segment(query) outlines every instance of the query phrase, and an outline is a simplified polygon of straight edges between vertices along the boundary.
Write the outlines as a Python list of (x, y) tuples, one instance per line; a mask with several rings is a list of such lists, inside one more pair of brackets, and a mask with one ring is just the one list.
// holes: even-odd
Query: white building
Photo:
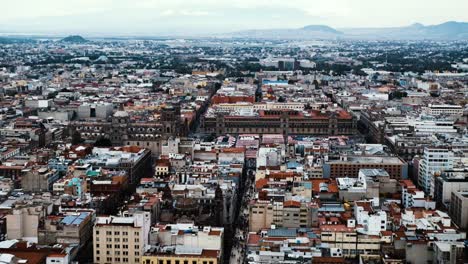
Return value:
[(386, 231), (387, 221), (387, 216), (386, 212), (382, 211), (374, 211), (372, 207), (370, 202), (366, 201), (360, 201), (362, 202), (356, 201), (354, 208), (354, 214), (356, 218), (356, 224), (364, 226), (361, 228), (357, 228), (356, 230), (361, 233), (369, 235), (378, 235), (382, 231)]
[(434, 191), (435, 181), (434, 174), (439, 173), (445, 170), (452, 169), (453, 165), (454, 156), (453, 152), (447, 149), (439, 148), (425, 148), (423, 157), (422, 158), (419, 167), (418, 184), (426, 194), (428, 194), (433, 197), (434, 195)]
[(449, 105), (445, 104), (439, 105), (429, 104), (427, 108), (426, 109), (426, 113), (430, 115), (447, 115), (462, 116), (463, 114), (463, 110), (462, 106), (458, 105)]

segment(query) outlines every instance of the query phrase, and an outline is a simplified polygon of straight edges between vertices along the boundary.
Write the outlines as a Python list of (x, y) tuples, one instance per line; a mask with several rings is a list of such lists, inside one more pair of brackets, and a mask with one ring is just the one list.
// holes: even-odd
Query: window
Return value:
[(95, 233), (97, 235), (99, 235), (99, 230), (96, 230)]
[(135, 249), (139, 249), (139, 245), (135, 245), (134, 247)]
[(115, 231), (114, 234), (115, 235), (120, 235), (120, 232), (119, 231)]
[(134, 232), (135, 237), (136, 236), (139, 236), (139, 232)]
[(112, 232), (110, 231), (106, 231), (106, 235), (112, 235)]
[(139, 242), (139, 238), (135, 238), (135, 242)]
[(98, 244), (96, 244), (96, 248), (99, 248), (100, 245)]

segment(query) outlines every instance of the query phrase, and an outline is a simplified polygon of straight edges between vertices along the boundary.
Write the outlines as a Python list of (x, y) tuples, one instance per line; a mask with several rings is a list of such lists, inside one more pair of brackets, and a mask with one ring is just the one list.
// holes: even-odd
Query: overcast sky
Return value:
[(1, 0), (0, 32), (28, 32), (97, 34), (101, 33), (116, 34), (191, 34), (228, 32), (246, 29), (283, 28), (300, 27), (311, 24), (325, 24), (336, 28), (349, 27), (381, 27), (404, 26), (417, 22), (425, 24), (436, 24), (448, 21), (461, 21), (468, 22), (468, 0)]

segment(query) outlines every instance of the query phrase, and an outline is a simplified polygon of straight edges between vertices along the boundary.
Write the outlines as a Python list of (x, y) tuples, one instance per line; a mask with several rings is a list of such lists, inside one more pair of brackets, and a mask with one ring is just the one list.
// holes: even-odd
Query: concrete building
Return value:
[(97, 217), (93, 232), (93, 243), (94, 263), (140, 263), (142, 257), (146, 247), (149, 243), (149, 234), (151, 222), (150, 212), (142, 212), (140, 213), (136, 213), (131, 217), (119, 217), (115, 216), (103, 217)]
[(455, 192), (464, 190), (468, 190), (468, 169), (454, 169), (452, 170), (445, 170), (440, 176), (435, 178), (434, 200), (436, 200), (437, 206), (447, 208), (447, 210), (450, 206), (452, 192)]
[(389, 173), (391, 179), (406, 179), (408, 176), (408, 164), (398, 157), (390, 156), (348, 156), (344, 155), (338, 160), (330, 160), (323, 165), (323, 178), (331, 178), (346, 177), (357, 178), (361, 169), (383, 169)]
[(173, 251), (161, 252), (147, 252), (142, 258), (142, 264), (170, 264), (174, 263), (183, 264), (214, 264), (223, 263), (220, 255), (220, 251), (216, 250), (209, 250), (198, 248), (179, 246), (178, 244)]
[(213, 113), (209, 112), (204, 118), (203, 125), (204, 131), (208, 133), (216, 133), (217, 135), (250, 133), (267, 134), (311, 135), (323, 136), (332, 135), (353, 135), (356, 131), (356, 120), (351, 114), (343, 110), (331, 111), (325, 111), (313, 110), (307, 111), (285, 110), (261, 110), (254, 114), (249, 115), (218, 113)]
[(427, 114), (432, 115), (447, 115), (462, 116), (463, 114), (463, 107), (459, 105), (455, 105), (441, 104), (442, 105), (429, 104), (427, 108), (426, 109)]
[(435, 174), (441, 175), (440, 174), (442, 171), (452, 169), (453, 167), (453, 160), (454, 156), (453, 152), (447, 149), (441, 148), (428, 148), (430, 147), (424, 149), (424, 154), (420, 162), (419, 167), (418, 184), (423, 191), (427, 194), (433, 197), (434, 196), (435, 178)]
[(45, 217), (47, 210), (48, 209), (41, 205), (29, 206), (28, 205), (13, 209), (11, 213), (7, 215), (7, 233), (8, 239), (19, 239), (27, 241), (33, 243), (38, 243), (38, 234), (39, 222), (41, 218)]
[(58, 180), (60, 176), (58, 171), (49, 169), (46, 167), (34, 167), (30, 169), (23, 169), (23, 174), (21, 178), (21, 185), (24, 191), (31, 192), (45, 192), (53, 190), (53, 183)]
[(102, 119), (106, 119), (112, 115), (113, 109), (113, 105), (110, 103), (83, 103), (85, 104), (81, 104), (78, 108), (78, 112), (77, 113), (78, 119), (87, 119), (91, 118)]
[(454, 223), (463, 229), (468, 229), (468, 188), (466, 191), (462, 191), (452, 192), (451, 202), (450, 204), (449, 213)]

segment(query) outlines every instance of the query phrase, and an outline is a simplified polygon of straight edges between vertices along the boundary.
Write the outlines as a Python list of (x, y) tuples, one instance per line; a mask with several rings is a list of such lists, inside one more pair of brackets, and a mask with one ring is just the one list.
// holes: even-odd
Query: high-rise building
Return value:
[(420, 162), (418, 180), (418, 184), (423, 191), (430, 196), (434, 196), (435, 182), (435, 174), (440, 174), (442, 171), (454, 168), (453, 167), (453, 162), (454, 156), (453, 152), (447, 149), (441, 148), (428, 148), (430, 147), (424, 149), (424, 154)]

